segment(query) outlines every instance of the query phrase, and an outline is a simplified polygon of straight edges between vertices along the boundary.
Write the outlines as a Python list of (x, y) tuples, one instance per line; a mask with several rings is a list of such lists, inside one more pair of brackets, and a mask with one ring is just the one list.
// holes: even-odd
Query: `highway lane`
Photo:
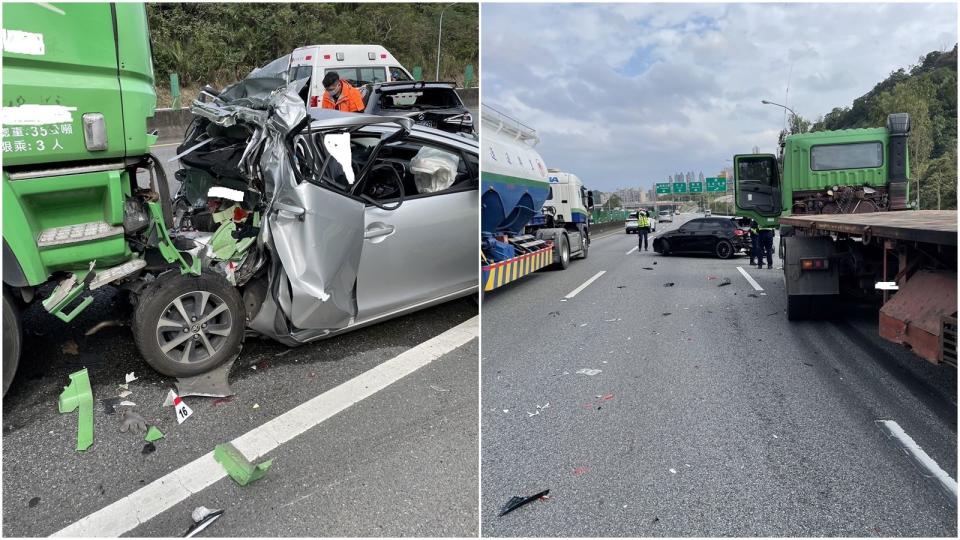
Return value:
[[(930, 365), (876, 336), (876, 309), (849, 305), (835, 322), (787, 322), (781, 271), (751, 268), (745, 255), (728, 260), (631, 252), (637, 238), (619, 233), (595, 239), (587, 261), (574, 261), (566, 271), (541, 272), (484, 297), (481, 372), (482, 472), (481, 531), (489, 536), (782, 536), (955, 536), (957, 529), (955, 500), (923, 472), (877, 424), (878, 420), (895, 420), (955, 481), (957, 477), (956, 371)], [(498, 519), (497, 512), (510, 496), (532, 494), (549, 487), (551, 496)], [(600, 272), (604, 273), (570, 299), (564, 297)], [(756, 291), (738, 267), (762, 289)], [(583, 370), (601, 370), (593, 376), (577, 372)]]

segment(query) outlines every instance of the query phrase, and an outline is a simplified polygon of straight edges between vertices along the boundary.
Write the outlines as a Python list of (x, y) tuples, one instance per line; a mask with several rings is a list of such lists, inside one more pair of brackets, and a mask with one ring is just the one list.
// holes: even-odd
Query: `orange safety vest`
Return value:
[(359, 90), (351, 85), (346, 80), (342, 79), (340, 81), (342, 87), (340, 97), (335, 103), (330, 96), (329, 92), (324, 91), (322, 103), (322, 108), (327, 109), (335, 109), (344, 112), (363, 112), (365, 108), (361, 94)]

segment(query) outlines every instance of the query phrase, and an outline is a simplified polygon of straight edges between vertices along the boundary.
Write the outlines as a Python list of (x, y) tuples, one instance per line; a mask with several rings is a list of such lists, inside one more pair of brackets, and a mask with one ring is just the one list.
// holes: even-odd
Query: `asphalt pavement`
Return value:
[[(637, 237), (620, 231), (595, 237), (587, 260), (576, 260), (564, 271), (542, 271), (484, 296), (482, 310), (481, 409), (481, 533), (488, 536), (957, 536), (957, 501), (927, 471), (916, 464), (876, 422), (894, 420), (953, 480), (957, 479), (957, 370), (928, 363), (877, 336), (876, 306), (846, 303), (833, 321), (788, 322), (781, 270), (752, 268), (743, 254), (727, 260), (636, 251)], [(513, 496), (528, 496), (550, 488), (549, 496), (498, 518), (499, 509)], [(673, 224), (662, 223), (658, 235), (696, 215), (683, 215)]]
[[(178, 426), (172, 409), (160, 406), (174, 380), (152, 371), (138, 355), (127, 326), (109, 326), (88, 337), (83, 333), (100, 321), (122, 319), (122, 302), (114, 289), (107, 287), (96, 291), (96, 301), (71, 324), (64, 324), (35, 305), (24, 313), (25, 342), (20, 371), (3, 403), (3, 535), (8, 536), (46, 536), (61, 530), (100, 510), (105, 512), (158, 479), (201, 458), (217, 445), (254, 432), (311, 400), (334, 394), (339, 385), (373, 372), (476, 316), (476, 301), (462, 299), (296, 349), (267, 340), (249, 337), (229, 379), (236, 395), (226, 400), (193, 397), (183, 398), (195, 413)], [(225, 508), (226, 514), (203, 534), (210, 536), (477, 536), (477, 341), (475, 337), (421, 367), (278, 446), (263, 458), (275, 460), (266, 477), (242, 488), (226, 477), (174, 504), (125, 534), (135, 536), (180, 536), (186, 531), (194, 507)], [(85, 366), (89, 371), (95, 400), (94, 445), (84, 453), (75, 451), (77, 415), (57, 412), (57, 397), (68, 380), (67, 375)], [(119, 414), (108, 414), (101, 400), (118, 395), (127, 373), (133, 372), (138, 379), (129, 384), (131, 407), (166, 434), (148, 454), (143, 434), (119, 433)]]

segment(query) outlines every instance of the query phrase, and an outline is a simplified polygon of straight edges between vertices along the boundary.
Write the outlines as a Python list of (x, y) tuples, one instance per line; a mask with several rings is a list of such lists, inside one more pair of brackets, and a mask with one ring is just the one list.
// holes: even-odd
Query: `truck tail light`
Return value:
[(829, 259), (823, 258), (809, 258), (805, 259), (801, 259), (801, 270), (825, 270), (829, 268)]
[(317, 107), (318, 105), (318, 96), (314, 95), (310, 98), (309, 106), (312, 107)]

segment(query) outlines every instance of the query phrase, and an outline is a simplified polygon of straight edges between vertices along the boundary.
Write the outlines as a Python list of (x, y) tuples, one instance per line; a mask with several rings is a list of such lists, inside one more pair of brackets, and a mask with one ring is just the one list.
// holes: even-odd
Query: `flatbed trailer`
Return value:
[(840, 293), (839, 281), (841, 277), (863, 289), (881, 290), (883, 303), (879, 315), (879, 334), (885, 339), (909, 347), (918, 355), (935, 364), (944, 363), (956, 366), (957, 316), (957, 211), (920, 210), (855, 214), (794, 215), (781, 217), (781, 255), (784, 259), (784, 274), (788, 297), (788, 315), (795, 297), (812, 301)]

